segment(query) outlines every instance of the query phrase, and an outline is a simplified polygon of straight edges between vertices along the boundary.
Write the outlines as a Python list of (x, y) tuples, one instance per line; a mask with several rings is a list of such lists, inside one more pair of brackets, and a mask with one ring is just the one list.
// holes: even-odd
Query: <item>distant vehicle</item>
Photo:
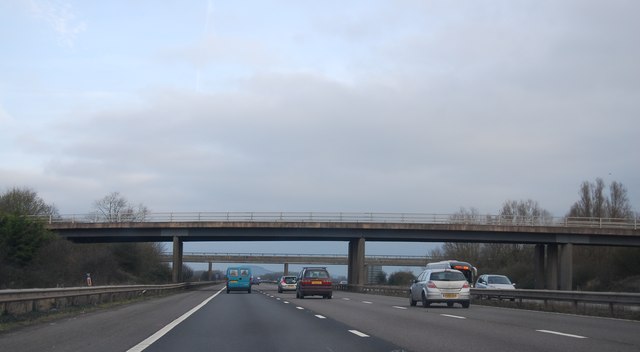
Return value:
[(465, 308), (470, 307), (470, 285), (463, 273), (457, 270), (447, 269), (424, 270), (413, 283), (410, 288), (409, 293), (410, 306), (416, 306), (420, 300), (424, 308), (429, 307), (433, 303), (446, 303), (448, 307), (452, 307), (455, 303), (459, 303)]
[(253, 277), (252, 275), (251, 281), (252, 285), (260, 285), (261, 281), (261, 277)]
[(317, 295), (323, 296), (323, 298), (330, 299), (332, 298), (332, 281), (328, 271), (325, 267), (306, 267), (301, 270), (298, 276), (297, 288), (296, 293), (296, 297), (302, 299), (306, 296)]
[(278, 284), (278, 291), (279, 293), (283, 293), (283, 291), (296, 291), (297, 287), (297, 277), (295, 276), (283, 276), (279, 279)]
[(477, 269), (469, 263), (455, 260), (446, 260), (438, 262), (428, 263), (425, 268), (426, 270), (433, 269), (453, 269), (462, 272), (466, 279), (471, 286), (475, 281), (477, 274)]
[(481, 289), (492, 289), (515, 290), (515, 284), (511, 282), (507, 276), (502, 275), (488, 274), (484, 274), (479, 277), (476, 283), (475, 287)]
[(343, 280), (344, 281), (340, 281), (339, 284), (342, 285), (346, 285), (349, 283), (347, 281)]
[(226, 292), (230, 294), (230, 291), (246, 291), (251, 294), (251, 269), (247, 267), (228, 267), (226, 274)]
[[(512, 283), (507, 276), (501, 275), (488, 274), (484, 274), (479, 277), (476, 283), (475, 288), (480, 289), (486, 289), (511, 290), (515, 290), (515, 283)], [(492, 297), (508, 299), (515, 302), (515, 297), (502, 295), (499, 296), (481, 295), (481, 297), (491, 299)]]

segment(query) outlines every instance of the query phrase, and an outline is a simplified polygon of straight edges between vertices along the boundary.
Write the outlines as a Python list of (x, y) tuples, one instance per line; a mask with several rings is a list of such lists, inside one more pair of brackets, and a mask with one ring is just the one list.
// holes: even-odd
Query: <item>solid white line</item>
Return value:
[(224, 286), (223, 288), (192, 309), (170, 323), (149, 337), (127, 351), (128, 352), (140, 352), (144, 350), (189, 317), (190, 316), (200, 309), (219, 294), (225, 289)]
[(396, 306), (392, 306), (393, 308), (405, 310), (408, 308), (406, 307)]
[(362, 301), (362, 303), (369, 304), (373, 304), (373, 302), (366, 301)]
[(369, 337), (369, 335), (368, 335), (356, 330), (350, 330), (348, 331), (360, 337)]
[(466, 317), (459, 316), (453, 315), (444, 314), (440, 314), (441, 316), (454, 318), (459, 319), (466, 319)]
[(327, 318), (321, 315), (315, 315), (317, 318), (321, 319), (325, 319)]
[(576, 338), (580, 339), (584, 339), (588, 338), (584, 336), (570, 334), (553, 331), (547, 330), (535, 330), (539, 332), (553, 334), (563, 336)]

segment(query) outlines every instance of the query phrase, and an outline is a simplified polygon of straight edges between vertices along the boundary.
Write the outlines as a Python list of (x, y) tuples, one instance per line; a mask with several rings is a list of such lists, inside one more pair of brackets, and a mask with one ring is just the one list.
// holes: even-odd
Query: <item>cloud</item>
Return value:
[(0, 103), (0, 122), (3, 126), (7, 126), (15, 121), (14, 120), (10, 115), (4, 108)]
[(32, 15), (37, 18), (42, 20), (50, 26), (55, 31), (58, 36), (58, 40), (61, 45), (69, 47), (73, 47), (77, 37), (81, 33), (86, 29), (86, 23), (78, 19), (71, 4), (67, 2), (50, 1), (42, 0), (30, 0), (29, 4)]
[[(62, 153), (47, 164), (47, 173), (62, 179), (102, 180), (83, 184), (91, 189), (81, 192), (96, 198), (111, 191), (119, 191), (161, 210), (263, 210), (388, 211), (454, 212), (461, 206), (473, 206), (487, 212), (494, 211), (507, 199), (535, 198), (544, 206), (546, 200), (561, 209), (568, 206), (569, 200), (559, 200), (557, 192), (544, 186), (561, 178), (573, 178), (576, 186), (589, 175), (591, 159), (579, 160), (580, 154), (593, 155), (601, 148), (590, 143), (591, 134), (597, 134), (597, 128), (574, 125), (573, 118), (562, 115), (538, 116), (539, 111), (550, 112), (564, 108), (560, 101), (548, 101), (543, 108), (535, 108), (537, 98), (521, 91), (493, 92), (475, 98), (461, 86), (457, 87), (459, 96), (450, 96), (448, 92), (429, 92), (419, 101), (415, 97), (425, 92), (407, 83), (402, 90), (382, 85), (349, 85), (317, 75), (299, 74), (271, 74), (255, 76), (245, 81), (236, 92), (205, 94), (172, 90), (160, 91), (148, 96), (146, 107), (110, 109), (52, 130)], [(569, 188), (565, 197), (572, 199), (575, 191)], [(603, 143), (615, 138), (598, 136)], [(532, 100), (532, 105), (522, 106), (526, 100)]]
[[(219, 31), (195, 43), (189, 38), (165, 44), (175, 49), (156, 48), (169, 63), (158, 69), (159, 76), (171, 77), (185, 62), (202, 71), (202, 78), (225, 81), (207, 94), (181, 89), (184, 84), (156, 86), (152, 82), (128, 104), (115, 100), (111, 107), (64, 111), (65, 120), (45, 124), (15, 145), (27, 155), (37, 155), (48, 189), (64, 189), (60, 210), (82, 210), (106, 194), (117, 191), (155, 211), (259, 210), (272, 211), (371, 211), (454, 212), (462, 206), (479, 208), (481, 212), (496, 212), (504, 201), (533, 198), (556, 215), (562, 215), (576, 199), (579, 183), (611, 172), (633, 192), (639, 189), (636, 151), (640, 145), (634, 133), (640, 126), (637, 118), (640, 51), (629, 33), (637, 32), (632, 10), (616, 22), (620, 9), (608, 11), (603, 16), (587, 5), (574, 12), (572, 5), (510, 7), (438, 5), (420, 3), (409, 11), (398, 5), (388, 11), (392, 26), (380, 12), (361, 20), (345, 17), (336, 22), (294, 17), (325, 32), (291, 29), (298, 36), (310, 39), (301, 44), (282, 34), (289, 24), (283, 16), (277, 33)], [(343, 79), (332, 70), (333, 63), (347, 70), (350, 79)], [(215, 11), (223, 20), (224, 8)]]

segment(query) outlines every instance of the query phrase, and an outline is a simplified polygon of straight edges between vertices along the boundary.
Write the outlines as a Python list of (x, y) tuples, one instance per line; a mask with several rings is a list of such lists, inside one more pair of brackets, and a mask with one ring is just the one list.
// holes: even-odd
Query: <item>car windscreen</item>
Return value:
[(488, 283), (493, 284), (504, 284), (508, 285), (511, 284), (511, 283), (507, 277), (501, 276), (492, 276), (488, 277)]
[(466, 281), (465, 277), (462, 273), (458, 272), (450, 271), (445, 271), (443, 272), (437, 272), (431, 273), (430, 278), (430, 280), (435, 281)]

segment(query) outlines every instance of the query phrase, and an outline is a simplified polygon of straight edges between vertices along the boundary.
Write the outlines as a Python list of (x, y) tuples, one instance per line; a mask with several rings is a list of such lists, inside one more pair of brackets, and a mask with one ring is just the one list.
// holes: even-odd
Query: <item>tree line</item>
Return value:
[[(167, 283), (171, 281), (171, 271), (167, 263), (161, 263), (162, 245), (155, 243), (75, 244), (60, 237), (47, 230), (42, 222), (30, 217), (34, 215), (58, 217), (58, 211), (54, 205), (48, 204), (31, 189), (12, 188), (0, 196), (0, 289), (13, 288), (52, 287), (79, 286), (85, 284), (86, 274), (90, 274), (94, 285)], [(104, 221), (134, 221), (149, 211), (142, 205), (132, 206), (120, 193), (114, 192), (95, 202), (93, 215)]]
[[(573, 289), (589, 291), (627, 291), (636, 292), (640, 291), (640, 248), (574, 245), (573, 256)], [(428, 255), (466, 261), (471, 263), (478, 268), (479, 274), (505, 274), (521, 288), (534, 288), (534, 245), (517, 244), (475, 243), (452, 243), (443, 243), (440, 248), (431, 251)], [(632, 208), (626, 188), (622, 183), (614, 181), (607, 187), (602, 179), (598, 178), (594, 182), (584, 181), (580, 186), (577, 201), (569, 207), (566, 217), (582, 217), (624, 219), (633, 219), (639, 216)], [(551, 213), (540, 206), (536, 201), (530, 199), (518, 201), (507, 200), (498, 212), (500, 216), (524, 219), (536, 218), (540, 219), (551, 218)], [(462, 208), (452, 216), (454, 220), (475, 220), (483, 216), (474, 208)], [(400, 281), (403, 285), (408, 284), (415, 278), (412, 273), (406, 272), (401, 275), (393, 275), (394, 282)]]

